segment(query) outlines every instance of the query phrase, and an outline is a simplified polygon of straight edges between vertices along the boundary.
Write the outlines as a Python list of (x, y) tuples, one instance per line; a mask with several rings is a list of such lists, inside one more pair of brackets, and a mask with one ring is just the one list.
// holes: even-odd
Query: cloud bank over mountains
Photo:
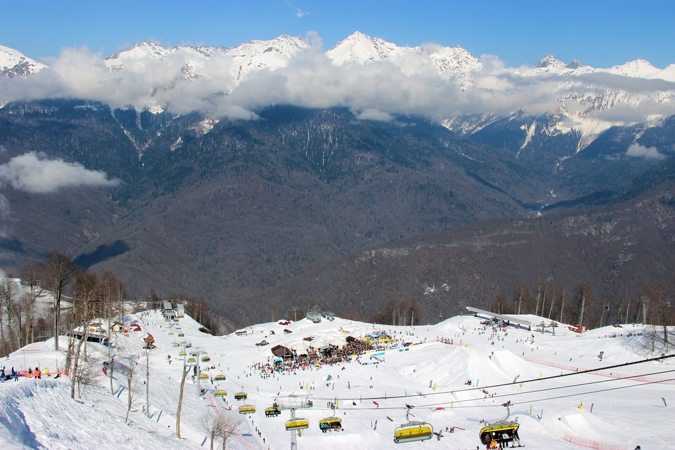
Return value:
[[(104, 172), (89, 170), (77, 163), (69, 163), (59, 159), (49, 159), (42, 153), (30, 152), (13, 158), (5, 164), (0, 165), (0, 185), (11, 185), (14, 189), (32, 193), (42, 194), (55, 192), (62, 188), (86, 186), (95, 187), (111, 187), (119, 185), (121, 181), (116, 179), (109, 180)], [(0, 203), (0, 212), (3, 207)]]
[(548, 56), (544, 66), (509, 68), (496, 56), (484, 55), (479, 59), (459, 47), (450, 48), (432, 44), (413, 48), (404, 47), (356, 33), (324, 53), (319, 35), (311, 32), (305, 39), (282, 36), (272, 41), (254, 41), (233, 49), (182, 46), (167, 49), (156, 44), (144, 43), (107, 59), (85, 48), (63, 50), (59, 57), (46, 61), (49, 67), (30, 76), (0, 78), (0, 104), (21, 100), (52, 98), (75, 98), (99, 101), (116, 108), (131, 106), (180, 113), (198, 112), (209, 117), (226, 117), (234, 119), (256, 119), (255, 111), (268, 105), (287, 104), (313, 108), (348, 107), (365, 120), (388, 120), (395, 114), (415, 114), (437, 121), (468, 114), (493, 114), (503, 116), (519, 111), (529, 115), (568, 113), (572, 117), (583, 117), (623, 124), (652, 121), (675, 114), (675, 64), (661, 70), (642, 60), (608, 69), (595, 69), (578, 63), (567, 65)]

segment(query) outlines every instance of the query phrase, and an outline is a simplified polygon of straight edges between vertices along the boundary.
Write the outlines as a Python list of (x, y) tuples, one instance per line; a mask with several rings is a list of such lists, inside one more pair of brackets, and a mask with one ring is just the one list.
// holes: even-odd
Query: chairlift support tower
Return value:
[[(276, 397), (275, 400), (280, 410), (290, 410), (291, 417), (290, 420), (296, 419), (295, 414), (296, 409), (310, 409), (313, 405), (308, 396), (301, 398), (293, 394), (291, 394), (284, 398), (280, 397)], [(291, 432), (291, 450), (297, 450), (297, 432), (294, 428)]]
[(200, 370), (200, 357), (201, 353), (205, 353), (201, 347), (196, 347), (194, 351), (196, 352), (196, 357), (197, 363), (196, 365), (197, 371), (195, 379), (196, 393), (198, 398), (201, 397), (201, 384), (199, 380)]

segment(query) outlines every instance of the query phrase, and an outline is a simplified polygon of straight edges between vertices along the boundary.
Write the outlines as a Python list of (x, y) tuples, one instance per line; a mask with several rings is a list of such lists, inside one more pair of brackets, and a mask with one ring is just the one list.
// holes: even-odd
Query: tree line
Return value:
[[(59, 337), (81, 328), (86, 334), (89, 323), (101, 319), (111, 321), (117, 316), (122, 323), (125, 301), (129, 300), (124, 284), (115, 274), (106, 271), (100, 274), (89, 273), (78, 267), (70, 256), (57, 251), (50, 251), (41, 263), (27, 263), (21, 269), (17, 279), (10, 273), (0, 280), (0, 354), (6, 355), (26, 345), (54, 337), (54, 350), (59, 350)], [(170, 294), (165, 300), (184, 304), (186, 313), (210, 330), (218, 330), (218, 321), (209, 311), (205, 297), (197, 298), (183, 294)], [(163, 299), (152, 289), (146, 297), (148, 309), (160, 308)], [(48, 296), (52, 299), (47, 302), (37, 301)]]
[(418, 325), (423, 323), (423, 313), (419, 303), (415, 301), (410, 302), (403, 300), (390, 300), (383, 309), (371, 317), (369, 321), (373, 323), (388, 324), (392, 325), (405, 326), (409, 325), (411, 326)]
[(631, 295), (625, 294), (612, 297), (608, 295), (596, 295), (587, 283), (578, 283), (573, 290), (559, 286), (547, 280), (539, 280), (531, 291), (525, 283), (515, 287), (510, 301), (502, 291), (494, 297), (490, 305), (490, 311), (499, 314), (532, 314), (564, 323), (574, 323), (590, 329), (612, 324), (641, 323), (663, 328), (663, 338), (667, 341), (667, 327), (675, 324), (675, 308), (671, 307), (675, 301), (675, 276), (670, 284), (664, 279), (649, 284)]

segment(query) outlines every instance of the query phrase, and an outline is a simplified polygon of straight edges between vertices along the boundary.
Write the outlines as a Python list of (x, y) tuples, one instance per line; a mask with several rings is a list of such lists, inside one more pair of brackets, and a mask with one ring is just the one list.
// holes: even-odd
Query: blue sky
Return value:
[(639, 58), (646, 59), (661, 69), (675, 61), (675, 1), (513, 0), (505, 1), (397, 1), (344, 0), (339, 1), (273, 0), (223, 1), (91, 0), (87, 1), (65, 0), (0, 0), (0, 45), (14, 48), (35, 59), (58, 55), (63, 47), (86, 47), (107, 56), (145, 40), (153, 40), (164, 45), (203, 44), (231, 47), (253, 39), (271, 39), (283, 34), (304, 36), (308, 31), (316, 31), (322, 39), (326, 50), (356, 30), (402, 45), (414, 46), (429, 42), (450, 46), (460, 45), (478, 57), (484, 54), (496, 55), (509, 66), (531, 65), (548, 52), (567, 62), (575, 58), (594, 67), (608, 67)]

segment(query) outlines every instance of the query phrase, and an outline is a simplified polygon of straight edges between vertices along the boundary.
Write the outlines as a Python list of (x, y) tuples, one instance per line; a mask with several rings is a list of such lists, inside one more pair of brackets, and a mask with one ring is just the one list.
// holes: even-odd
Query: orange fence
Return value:
[[(41, 376), (42, 378), (46, 378), (58, 375), (61, 376), (65, 374), (64, 370), (55, 371), (43, 370), (41, 372)], [(19, 371), (19, 377), (34, 378), (36, 375), (35, 370), (30, 373), (26, 372), (28, 371)]]
[(585, 439), (577, 437), (567, 434), (565, 434), (563, 439), (574, 444), (594, 449), (601, 450), (627, 450), (627, 447), (619, 445), (614, 444), (610, 444), (604, 443), (589, 439)]
[[(644, 376), (634, 376), (612, 372), (595, 371), (589, 374), (600, 376), (619, 379), (626, 379), (632, 381), (647, 383), (652, 383), (675, 384), (675, 380), (664, 379)], [(528, 361), (543, 365), (545, 365), (562, 369), (572, 372), (581, 372), (589, 369), (587, 368), (580, 368), (537, 359), (531, 357), (518, 355), (519, 357)]]

